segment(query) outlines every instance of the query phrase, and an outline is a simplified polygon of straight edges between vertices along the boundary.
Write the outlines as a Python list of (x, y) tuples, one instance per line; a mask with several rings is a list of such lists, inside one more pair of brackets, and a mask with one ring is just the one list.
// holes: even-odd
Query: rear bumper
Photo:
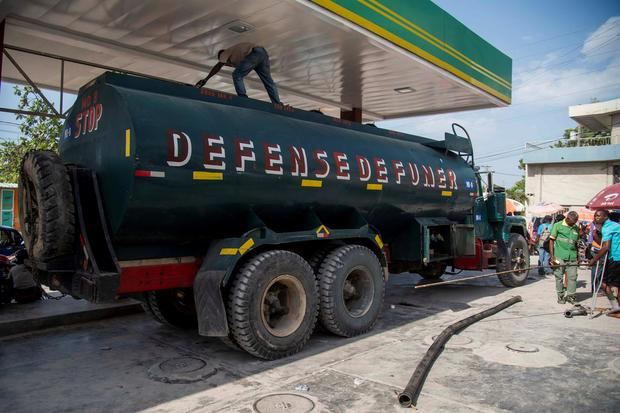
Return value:
[(117, 296), (120, 283), (120, 276), (116, 273), (89, 273), (81, 271), (77, 271), (76, 257), (72, 256), (58, 258), (47, 262), (39, 262), (31, 259), (26, 261), (27, 266), (32, 270), (37, 281), (53, 290), (57, 290), (63, 293), (95, 303), (102, 303), (111, 302), (115, 300)]

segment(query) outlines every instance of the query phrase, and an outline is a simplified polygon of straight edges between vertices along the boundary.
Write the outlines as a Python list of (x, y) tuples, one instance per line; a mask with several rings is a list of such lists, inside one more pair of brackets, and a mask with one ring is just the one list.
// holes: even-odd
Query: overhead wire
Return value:
[[(574, 58), (572, 58), (562, 62), (557, 62), (552, 65), (549, 65), (556, 69), (564, 66), (567, 64), (574, 62)], [(616, 35), (599, 45), (595, 46), (593, 50), (598, 49), (610, 43), (615, 40), (620, 35)], [(565, 54), (559, 58), (567, 57), (569, 53), (581, 47), (583, 47), (583, 44), (577, 47), (570, 50), (570, 52)], [(530, 82), (534, 79), (541, 77), (544, 73), (542, 74), (538, 74), (527, 80)], [(533, 71), (546, 67), (542, 65), (532, 70)], [(602, 33), (605, 33), (612, 29), (616, 29), (613, 27)]]
[[(522, 143), (521, 145), (515, 146), (508, 149), (497, 152), (484, 154), (477, 157), (478, 161), (483, 159), (518, 151), (526, 149)], [(533, 145), (540, 145), (551, 144), (564, 138), (562, 137), (553, 137), (555, 138), (527, 142)], [(545, 148), (540, 148), (543, 149)]]
[(591, 26), (587, 26), (589, 27), (584, 27), (581, 29), (552, 36), (531, 42), (527, 42), (523, 45), (519, 47), (513, 49), (513, 51), (516, 50), (520, 50), (527, 47), (531, 47), (533, 45), (542, 43), (547, 42), (550, 40), (575, 34), (580, 33), (591, 30)]

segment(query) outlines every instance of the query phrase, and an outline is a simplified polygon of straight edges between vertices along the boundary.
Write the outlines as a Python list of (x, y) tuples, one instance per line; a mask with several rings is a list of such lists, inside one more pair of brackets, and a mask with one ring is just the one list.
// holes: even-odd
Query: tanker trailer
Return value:
[[(415, 271), (429, 278), (439, 277), (447, 267), (474, 269), (513, 265), (525, 240), (505, 225), (502, 193), (483, 193), (473, 162), (471, 141), (453, 131), (440, 141), (389, 131), (292, 108), (159, 80), (106, 72), (81, 89), (60, 136), (60, 155), (45, 151), (31, 152), (23, 158), (20, 180), (21, 218), (31, 266), (38, 280), (51, 288), (95, 302), (105, 302), (126, 296), (142, 299), (145, 310), (160, 322), (182, 328), (197, 328), (201, 335), (229, 338), (238, 347), (260, 358), (273, 359), (299, 352), (313, 332), (317, 319), (329, 332), (349, 338), (371, 330), (380, 312), (388, 273)], [(528, 274), (516, 266), (514, 273), (500, 277), (506, 285), (520, 285)]]

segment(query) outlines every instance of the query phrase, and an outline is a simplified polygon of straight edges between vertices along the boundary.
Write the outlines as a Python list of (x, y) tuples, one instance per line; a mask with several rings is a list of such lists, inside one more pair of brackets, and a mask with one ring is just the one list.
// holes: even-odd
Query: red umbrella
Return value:
[(618, 184), (614, 184), (607, 187), (602, 190), (591, 199), (586, 206), (590, 209), (620, 209), (620, 183)]

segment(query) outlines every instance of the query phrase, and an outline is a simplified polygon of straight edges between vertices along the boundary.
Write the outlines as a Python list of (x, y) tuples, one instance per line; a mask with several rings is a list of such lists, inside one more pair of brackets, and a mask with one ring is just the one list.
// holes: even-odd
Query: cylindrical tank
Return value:
[(206, 247), (210, 239), (239, 236), (250, 229), (264, 224), (278, 233), (310, 229), (319, 222), (328, 226), (345, 228), (359, 224), (355, 218), (360, 216), (380, 230), (386, 240), (397, 233), (405, 220), (415, 216), (424, 217), (443, 216), (462, 222), (472, 207), (475, 182), (473, 169), (456, 154), (426, 146), (427, 139), (346, 122), (317, 114), (161, 81), (108, 73), (82, 88), (65, 125), (60, 142), (60, 152), (63, 162), (93, 169), (97, 175), (111, 236), (120, 259), (148, 255), (149, 246)]

